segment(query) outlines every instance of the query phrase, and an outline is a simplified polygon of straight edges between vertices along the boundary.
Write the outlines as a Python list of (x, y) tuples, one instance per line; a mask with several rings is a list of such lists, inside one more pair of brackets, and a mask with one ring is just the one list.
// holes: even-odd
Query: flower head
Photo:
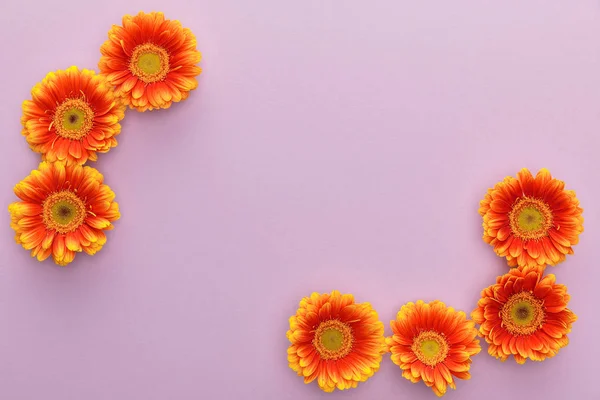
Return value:
[(93, 256), (106, 242), (105, 231), (113, 228), (112, 222), (120, 218), (118, 205), (114, 200), (115, 196), (111, 189), (103, 183), (103, 176), (95, 169), (87, 166), (83, 167), (77, 164), (67, 166), (59, 162), (52, 163), (42, 162), (37, 169), (15, 186), (14, 192), (21, 200), (8, 205), (11, 216), (11, 226), (16, 233), (15, 240), (27, 250), (31, 250), (31, 255), (41, 262), (51, 255), (57, 264), (63, 266), (73, 261), (76, 252), (83, 251)]
[(290, 318), (290, 328), (286, 335), (291, 344), (288, 350), (289, 367), (304, 377), (305, 384), (316, 380), (320, 388), (327, 392), (333, 392), (336, 387), (341, 390), (357, 387), (359, 382), (364, 382), (378, 370), (384, 350), (384, 326), (369, 303), (355, 303), (352, 295), (334, 291), (330, 294), (313, 293), (310, 297), (303, 298), (295, 315)]
[(163, 13), (153, 12), (148, 14), (141, 12), (135, 16), (127, 15), (122, 18), (122, 26), (114, 25), (108, 34), (109, 39), (101, 47), (102, 56), (99, 63), (100, 71), (116, 89), (117, 93), (127, 105), (140, 111), (169, 107), (174, 102), (178, 102), (187, 98), (190, 91), (196, 88), (198, 84), (196, 77), (202, 71), (197, 65), (201, 59), (201, 54), (196, 48), (196, 38), (189, 29), (185, 28), (176, 20), (166, 20)]
[(43, 159), (51, 162), (62, 161), (68, 164), (83, 164), (88, 160), (97, 161), (97, 153), (104, 153), (117, 145), (116, 136), (122, 131), (119, 121), (123, 119), (125, 107), (115, 96), (113, 91), (106, 83), (105, 79), (89, 70), (80, 70), (74, 66), (67, 69), (49, 73), (45, 78), (32, 89), (32, 100), (23, 101), (22, 132), (32, 150), (42, 154)]
[(523, 364), (528, 358), (537, 362), (555, 356), (560, 349), (568, 344), (567, 334), (571, 331), (572, 324), (578, 317), (566, 307), (570, 298), (566, 286), (555, 284), (555, 276), (551, 274), (542, 278), (542, 269), (538, 267), (524, 267), (517, 269), (512, 269), (506, 274), (497, 278), (496, 284), (490, 286), (482, 291), (478, 306), (471, 314), (474, 321), (480, 325), (479, 333), (489, 344), (488, 353), (504, 362), (512, 354), (518, 363)]
[(446, 392), (448, 386), (455, 389), (455, 378), (464, 379), (470, 379), (470, 372), (471, 356), (475, 355), (480, 352), (481, 348), (477, 339), (477, 331), (472, 321), (467, 320), (465, 312), (459, 312), (439, 301), (434, 301), (427, 304), (420, 300), (415, 303), (410, 302), (404, 305), (398, 313), (396, 320), (391, 321), (393, 336), (386, 338), (386, 342), (391, 352), (392, 361), (402, 369), (404, 377), (414, 383), (422, 381), (433, 390), (436, 395), (442, 397)]
[(565, 260), (567, 254), (573, 254), (572, 246), (579, 242), (579, 234), (583, 232), (583, 211), (573, 191), (565, 190), (564, 182), (554, 179), (546, 169), (540, 170), (535, 179), (527, 169), (521, 169), (516, 178), (507, 177), (490, 189), (481, 202), (479, 212), (483, 218), (483, 239), (493, 247), (498, 256), (505, 257), (510, 266), (520, 266), (555, 265)]

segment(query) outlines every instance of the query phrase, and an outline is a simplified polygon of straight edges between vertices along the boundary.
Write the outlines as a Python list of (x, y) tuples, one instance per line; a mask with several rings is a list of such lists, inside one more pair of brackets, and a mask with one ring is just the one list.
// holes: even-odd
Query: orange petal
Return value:
[(81, 246), (76, 233), (72, 232), (68, 232), (65, 238), (65, 244), (68, 250), (73, 251), (82, 251)]
[(497, 233), (496, 236), (498, 239), (498, 240), (503, 241), (507, 239), (512, 233), (510, 226), (505, 226), (501, 228), (500, 228)]
[(525, 340), (523, 336), (519, 336), (516, 341), (516, 347), (519, 354), (523, 357), (527, 357), (528, 351), (528, 350), (525, 344)]
[(526, 243), (526, 247), (527, 251), (532, 258), (538, 258), (542, 254), (543, 250), (541, 243), (535, 240), (530, 240)]
[(42, 214), (42, 207), (38, 204), (26, 202), (14, 202), (9, 207), (9, 211), (12, 213), (16, 213), (20, 214), (24, 216), (36, 216)]
[(553, 228), (548, 231), (549, 236), (556, 242), (565, 247), (570, 247), (571, 245), (570, 241), (564, 236), (563, 236), (562, 232), (558, 231), (557, 230)]
[(331, 304), (329, 303), (325, 303), (321, 308), (319, 311), (319, 316), (321, 320), (327, 320), (331, 318)]
[(138, 81), (137, 77), (133, 76), (132, 76), (124, 82), (123, 83), (119, 88), (119, 90), (126, 93), (126, 92), (130, 92), (138, 82)]
[(547, 169), (543, 168), (537, 174), (533, 186), (533, 193), (532, 193), (534, 197), (543, 197), (546, 187), (546, 185), (550, 182), (552, 178), (550, 173)]
[(518, 364), (524, 364), (526, 361), (526, 357), (524, 357), (518, 354), (515, 354), (513, 355), (515, 359)]
[(499, 199), (494, 199), (490, 204), (490, 208), (495, 211), (499, 213), (507, 213), (511, 211), (511, 205), (507, 202), (503, 200)]
[(534, 183), (534, 179), (532, 175), (528, 169), (524, 168), (516, 174), (521, 188), (524, 195), (528, 196), (532, 195), (533, 191)]
[(544, 238), (541, 242), (544, 250), (549, 259), (554, 263), (560, 262), (561, 256), (557, 249), (553, 246), (551, 242), (548, 238)]
[(65, 241), (64, 235), (60, 234), (58, 234), (55, 238), (53, 244), (53, 252), (54, 256), (58, 259), (62, 259), (64, 256), (66, 250)]
[(81, 143), (78, 141), (71, 141), (69, 148), (69, 151), (70, 155), (77, 159), (81, 158), (82, 156), (82, 152)]
[(433, 383), (434, 381), (434, 379), (433, 368), (432, 368), (428, 366), (424, 366), (421, 372), (421, 376), (425, 382)]
[(423, 363), (420, 361), (418, 361), (410, 365), (412, 376), (416, 378), (422, 376), (422, 371), (423, 371), (425, 367)]
[(467, 380), (471, 377), (469, 372), (462, 372), (452, 371), (452, 375), (459, 379)]
[(44, 239), (41, 244), (44, 250), (45, 249), (51, 249), (52, 247), (53, 241), (56, 234), (56, 231), (52, 230), (48, 230)]
[(450, 371), (444, 363), (439, 363), (436, 367), (436, 368), (444, 379), (445, 379), (447, 383), (452, 383), (453, 381), (452, 375), (451, 375)]
[(26, 249), (31, 249), (41, 244), (44, 239), (46, 235), (46, 229), (42, 224), (37, 227), (26, 231), (20, 235), (20, 239)]
[(147, 87), (145, 83), (139, 80), (133, 88), (131, 95), (134, 99), (138, 99), (142, 97), (146, 91)]
[(433, 376), (436, 389), (442, 394), (446, 393), (447, 386), (445, 378), (443, 377), (438, 368), (434, 368), (433, 371)]
[(523, 243), (521, 239), (515, 237), (512, 242), (512, 243), (509, 248), (509, 252), (512, 257), (517, 257), (522, 253), (523, 249)]
[(88, 225), (93, 228), (100, 229), (104, 229), (108, 228), (111, 224), (110, 223), (107, 219), (100, 217), (88, 217), (86, 220), (87, 225)]
[(302, 330), (297, 330), (293, 332), (293, 338), (296, 343), (305, 343), (313, 341), (314, 335), (309, 333), (309, 332)]
[(448, 357), (443, 363), (452, 373), (457, 372), (461, 372), (468, 371), (469, 369), (469, 364), (464, 362), (457, 362)]

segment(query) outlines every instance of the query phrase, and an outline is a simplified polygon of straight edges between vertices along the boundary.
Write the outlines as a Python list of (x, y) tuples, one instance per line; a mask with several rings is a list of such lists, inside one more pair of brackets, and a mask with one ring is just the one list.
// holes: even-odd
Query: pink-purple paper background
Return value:
[[(483, 352), (474, 358), (471, 381), (460, 381), (446, 399), (561, 399), (600, 400), (598, 377), (599, 342), (600, 136), (600, 2), (593, 0), (466, 1), (265, 0), (161, 1), (5, 1), (0, 6), (1, 91), (0, 100), (0, 267), (0, 400), (179, 400), (434, 399), (431, 389), (409, 383), (386, 356), (378, 374), (355, 390), (325, 395), (314, 385), (306, 385), (287, 367), (285, 331), (300, 299), (314, 291), (342, 290), (372, 303), (387, 327), (404, 302), (437, 299), (470, 313), (481, 291), (508, 268), (482, 240), (478, 203), (488, 187), (525, 166), (535, 171), (544, 166), (576, 192), (584, 208), (585, 230), (572, 258), (551, 271), (573, 296), (570, 306), (578, 315), (568, 347), (545, 363), (501, 363)], [(21, 103), (48, 71), (75, 65), (95, 69), (107, 31), (123, 14), (157, 10), (193, 29), (204, 57), (200, 86), (187, 101), (163, 112), (127, 113), (118, 146), (95, 163), (117, 195), (122, 214), (104, 249), (95, 258), (80, 254), (69, 268), (58, 268), (50, 261), (40, 264), (14, 242), (6, 206), (15, 199), (11, 188), (37, 166), (40, 157), (30, 151), (20, 132)]]

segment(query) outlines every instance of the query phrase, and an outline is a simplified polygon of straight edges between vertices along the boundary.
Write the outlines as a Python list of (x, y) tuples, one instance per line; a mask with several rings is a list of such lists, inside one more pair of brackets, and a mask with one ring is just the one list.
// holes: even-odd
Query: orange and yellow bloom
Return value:
[(14, 191), (20, 201), (10, 204), (8, 209), (11, 215), (11, 226), (16, 233), (15, 240), (41, 262), (51, 255), (56, 264), (63, 266), (73, 261), (76, 252), (83, 251), (91, 255), (100, 250), (107, 240), (104, 231), (113, 228), (112, 222), (120, 218), (118, 204), (114, 201), (115, 195), (111, 189), (103, 183), (103, 176), (94, 168), (74, 164), (67, 166), (60, 162), (42, 162), (37, 170), (32, 171), (30, 175), (15, 186)]
[(483, 290), (477, 307), (472, 313), (472, 318), (480, 325), (479, 333), (489, 344), (488, 353), (504, 362), (512, 354), (518, 363), (523, 364), (528, 358), (537, 362), (552, 357), (569, 342), (567, 335), (578, 317), (566, 307), (570, 298), (564, 285), (555, 284), (555, 277), (552, 273), (542, 278), (542, 269), (538, 267), (525, 267), (517, 269), (512, 269), (506, 274), (497, 278), (497, 283)]
[(83, 164), (88, 160), (97, 161), (97, 153), (104, 153), (117, 145), (116, 137), (121, 131), (120, 121), (124, 118), (125, 107), (115, 96), (112, 88), (107, 85), (105, 79), (89, 70), (79, 70), (76, 66), (50, 73), (32, 89), (32, 99), (24, 101), (22, 119), (23, 133), (32, 150), (42, 154), (42, 159), (52, 162), (61, 160), (67, 164)]
[(507, 177), (490, 189), (481, 202), (479, 212), (483, 216), (484, 241), (492, 246), (497, 255), (507, 259), (509, 266), (522, 266), (555, 265), (565, 260), (567, 254), (573, 254), (572, 246), (579, 242), (579, 234), (583, 232), (583, 211), (573, 191), (564, 189), (565, 183), (552, 177), (547, 169), (540, 170), (535, 178), (527, 169), (522, 169), (515, 177)]
[(378, 371), (385, 349), (383, 324), (369, 303), (355, 303), (352, 295), (334, 291), (330, 294), (313, 293), (310, 297), (303, 298), (295, 315), (289, 319), (290, 328), (286, 335), (291, 344), (288, 350), (289, 367), (304, 377), (305, 384), (316, 380), (320, 388), (326, 392), (331, 392), (336, 389), (342, 390), (357, 387), (358, 383), (365, 381)]
[(113, 26), (108, 35), (109, 39), (101, 47), (102, 56), (99, 63), (99, 68), (101, 72), (115, 88), (117, 93), (127, 105), (140, 111), (169, 107), (174, 102), (178, 102), (187, 98), (190, 91), (196, 88), (198, 84), (196, 78), (202, 71), (197, 65), (201, 59), (201, 55), (197, 48), (196, 38), (190, 30), (184, 27), (176, 20), (166, 20), (163, 13), (153, 12), (148, 14), (141, 12), (135, 16), (125, 15), (122, 20), (122, 26)]
[(402, 369), (404, 377), (414, 383), (422, 381), (433, 390), (436, 395), (442, 397), (446, 392), (448, 387), (455, 389), (455, 379), (470, 379), (470, 372), (471, 356), (478, 354), (481, 350), (474, 322), (467, 319), (465, 312), (459, 312), (439, 301), (428, 302), (419, 301), (405, 304), (397, 314), (396, 320), (391, 321), (393, 336), (385, 339), (391, 353), (392, 361)]

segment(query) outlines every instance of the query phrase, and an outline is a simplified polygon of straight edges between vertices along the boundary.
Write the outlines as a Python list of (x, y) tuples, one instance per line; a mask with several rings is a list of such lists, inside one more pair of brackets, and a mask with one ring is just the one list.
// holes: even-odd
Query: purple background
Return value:
[[(13, 0), (2, 2), (0, 17), (2, 95), (0, 111), (0, 257), (0, 398), (9, 400), (234, 399), (434, 399), (431, 389), (409, 383), (386, 356), (379, 373), (355, 390), (328, 395), (306, 384), (287, 367), (285, 331), (300, 299), (314, 291), (342, 290), (373, 304), (386, 326), (404, 302), (439, 299), (470, 313), (483, 289), (508, 268), (482, 240), (478, 203), (489, 186), (525, 166), (535, 171), (544, 166), (576, 192), (585, 210), (585, 231), (573, 257), (552, 270), (573, 296), (570, 306), (578, 315), (569, 347), (545, 363), (500, 363), (483, 352), (474, 358), (471, 381), (461, 381), (446, 399), (598, 399), (599, 319), (598, 283), (600, 147), (600, 5), (597, 0), (421, 1), (308, 0), (212, 1), (40, 1), (27, 4)], [(122, 14), (161, 9), (193, 30), (205, 59), (199, 89), (186, 101), (165, 112), (127, 113), (118, 147), (95, 163), (117, 195), (123, 213), (103, 250), (94, 258), (81, 253), (67, 269), (36, 261), (14, 243), (6, 206), (15, 199), (11, 188), (37, 166), (39, 157), (30, 151), (20, 132), (21, 103), (46, 72), (74, 65), (95, 69), (106, 33)]]

